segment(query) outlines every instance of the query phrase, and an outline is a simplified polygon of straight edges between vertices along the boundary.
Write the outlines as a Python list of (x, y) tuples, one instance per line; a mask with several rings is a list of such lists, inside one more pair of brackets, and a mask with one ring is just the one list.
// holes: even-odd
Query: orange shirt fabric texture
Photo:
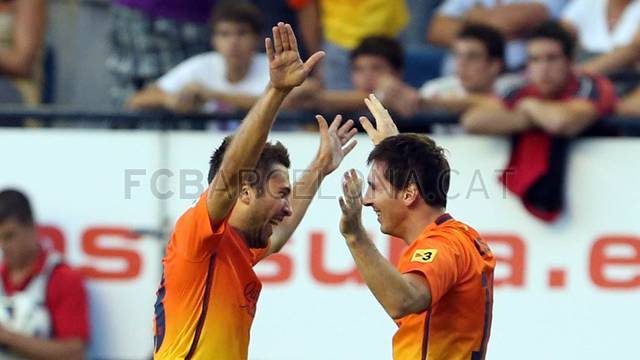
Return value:
[(493, 301), (493, 275), (496, 262), (489, 248), (474, 229), (454, 219), (448, 214), (444, 214), (433, 223), (426, 227), (419, 237), (407, 248), (400, 260), (397, 268), (402, 273), (413, 273), (422, 275), (427, 281), (432, 298), (430, 310), (406, 316), (396, 321), (399, 328), (393, 338), (393, 360), (479, 360), (485, 358), (490, 333)]
[(262, 285), (252, 267), (266, 254), (266, 249), (250, 249), (237, 231), (228, 224), (228, 217), (218, 227), (213, 227), (208, 212), (205, 192), (177, 221), (163, 261), (163, 274), (155, 305), (154, 328), (154, 359), (181, 359), (240, 360), (247, 359), (250, 333)]

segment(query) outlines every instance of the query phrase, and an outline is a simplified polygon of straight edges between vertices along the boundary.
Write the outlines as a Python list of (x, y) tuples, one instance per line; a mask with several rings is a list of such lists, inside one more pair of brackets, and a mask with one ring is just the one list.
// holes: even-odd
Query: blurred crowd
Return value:
[[(120, 107), (135, 110), (162, 109), (179, 113), (244, 111), (252, 106), (269, 81), (262, 40), (278, 20), (293, 24), (306, 54), (323, 49), (327, 55), (316, 74), (291, 94), (285, 108), (291, 110), (311, 110), (324, 113), (364, 111), (363, 97), (374, 92), (393, 113), (408, 118), (422, 112), (443, 111), (460, 115), (460, 127), (452, 131), (506, 134), (534, 127), (565, 136), (579, 133), (604, 115), (640, 116), (640, 0), (255, 0), (247, 1), (201, 0), (111, 0), (111, 32), (108, 38), (110, 53), (104, 64), (112, 77), (111, 100)], [(0, 103), (39, 104), (42, 100), (43, 64), (46, 52), (47, 4), (46, 0), (1, 0), (0, 5)]]

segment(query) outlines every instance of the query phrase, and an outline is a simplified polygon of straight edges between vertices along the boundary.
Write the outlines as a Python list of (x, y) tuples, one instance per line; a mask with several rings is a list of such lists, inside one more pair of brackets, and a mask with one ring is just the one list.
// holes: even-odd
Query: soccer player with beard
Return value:
[(293, 186), (294, 198), (290, 201), (291, 187), (288, 174), (289, 160), (287, 151), (282, 144), (265, 143), (279, 107), (290, 91), (303, 82), (324, 54), (320, 52), (312, 55), (306, 63), (301, 62), (295, 37), (290, 25), (280, 23), (273, 29), (273, 41), (265, 39), (270, 71), (270, 84), (265, 93), (248, 114), (235, 135), (226, 139), (211, 157), (209, 177), (210, 185), (193, 206), (178, 219), (163, 261), (164, 269), (155, 307), (155, 359), (213, 359), (236, 360), (247, 359), (250, 330), (262, 284), (252, 268), (257, 262), (270, 254), (278, 251), (284, 245), (299, 223), (323, 178), (337, 168), (344, 157), (355, 145), (354, 141), (347, 144), (356, 133), (351, 120), (341, 125), (341, 118), (336, 118), (329, 127), (322, 116), (317, 116), (320, 129), (320, 144), (317, 156), (300, 180)]

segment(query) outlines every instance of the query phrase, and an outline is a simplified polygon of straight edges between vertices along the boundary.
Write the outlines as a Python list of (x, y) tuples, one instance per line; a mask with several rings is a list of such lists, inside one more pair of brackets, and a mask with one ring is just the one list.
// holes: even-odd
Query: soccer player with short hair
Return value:
[[(282, 248), (299, 223), (324, 177), (336, 169), (346, 154), (354, 148), (355, 142), (349, 142), (356, 132), (350, 120), (341, 125), (341, 118), (337, 117), (329, 127), (322, 116), (317, 116), (320, 129), (320, 146), (316, 157), (302, 177), (292, 188), (289, 182), (289, 155), (282, 144), (264, 144), (282, 102), (293, 88), (301, 84), (324, 55), (320, 52), (313, 54), (305, 64), (300, 59), (294, 32), (288, 24), (279, 23), (273, 30), (273, 41), (265, 39), (270, 71), (270, 84), (266, 92), (247, 115), (235, 135), (226, 139), (211, 157), (209, 177), (210, 185), (193, 206), (178, 219), (163, 261), (164, 269), (155, 307), (155, 359), (213, 359), (236, 360), (247, 359), (250, 330), (262, 284), (252, 268), (258, 261)], [(295, 196), (289, 201), (292, 190)]]
[[(443, 149), (427, 136), (415, 134), (400, 134), (388, 113), (372, 94), (365, 102), (377, 121), (377, 130), (364, 116), (359, 119), (376, 146), (366, 161), (372, 166), (367, 181), (369, 186), (363, 199), (362, 194), (362, 181), (353, 169), (345, 173), (343, 183), (344, 196), (339, 199), (342, 214), (340, 228), (357, 266), (367, 285), (388, 314), (395, 320), (398, 330), (393, 339), (393, 359), (398, 360), (455, 360), (484, 359), (490, 332), (492, 311), (494, 256), (475, 230), (445, 212), (449, 184), (450, 168)], [(382, 233), (402, 238), (408, 246), (396, 268), (383, 257), (372, 242), (362, 224), (361, 213), (363, 203), (376, 212)]]

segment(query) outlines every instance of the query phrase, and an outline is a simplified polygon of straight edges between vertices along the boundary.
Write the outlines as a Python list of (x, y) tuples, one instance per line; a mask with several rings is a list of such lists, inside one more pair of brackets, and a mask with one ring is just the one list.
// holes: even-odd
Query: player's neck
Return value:
[(237, 62), (231, 63), (227, 60), (225, 75), (226, 78), (229, 83), (237, 83), (243, 80), (247, 75), (249, 71), (251, 64), (251, 58), (246, 62)]
[(411, 244), (424, 230), (427, 226), (436, 221), (436, 219), (444, 213), (444, 209), (435, 209), (426, 205), (424, 208), (410, 212), (405, 221), (404, 232), (406, 233), (401, 237), (407, 244)]
[(241, 212), (237, 211), (234, 210), (229, 218), (229, 225), (237, 231), (241, 236), (245, 243), (249, 248), (253, 248), (257, 246), (256, 242), (260, 241), (259, 240), (260, 232), (258, 229), (255, 229), (255, 222), (253, 219), (244, 217)]

